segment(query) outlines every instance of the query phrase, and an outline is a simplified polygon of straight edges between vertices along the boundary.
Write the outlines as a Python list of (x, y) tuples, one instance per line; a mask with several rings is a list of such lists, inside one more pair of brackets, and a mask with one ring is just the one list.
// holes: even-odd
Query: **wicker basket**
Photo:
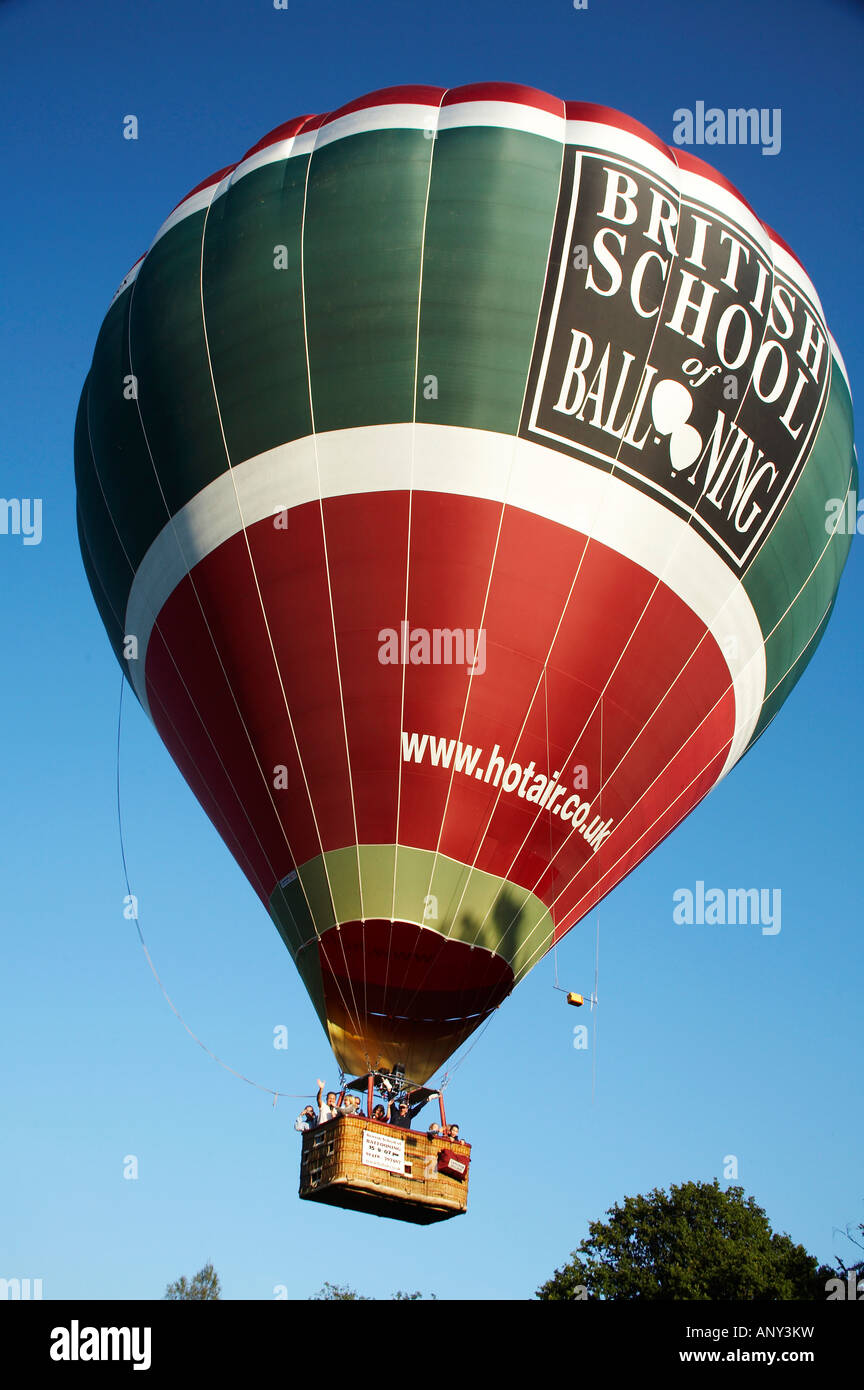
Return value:
[(428, 1138), (426, 1134), (356, 1117), (338, 1117), (303, 1134), (299, 1196), (304, 1199), (420, 1224), (431, 1224), (463, 1213), (467, 1208), (468, 1174), (462, 1180), (438, 1171), (438, 1154), (445, 1146), (467, 1164), (470, 1157), (470, 1145)]

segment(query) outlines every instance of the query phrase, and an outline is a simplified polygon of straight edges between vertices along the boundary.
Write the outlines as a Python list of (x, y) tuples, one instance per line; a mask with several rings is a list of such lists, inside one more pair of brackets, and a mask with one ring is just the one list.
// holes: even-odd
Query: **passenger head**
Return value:
[(328, 1092), (326, 1097), (326, 1101), (329, 1106), (335, 1106), (337, 1098), (336, 1093)]
[(398, 1109), (401, 1116), (408, 1117), (409, 1115), (409, 1107), (407, 1103), (403, 1102), (399, 1104)]
[(459, 1136), (459, 1124), (451, 1124), (449, 1128), (450, 1139), (458, 1140)]
[(379, 1104), (374, 1107), (373, 1111), (372, 1118), (378, 1120), (384, 1120), (385, 1116), (385, 1113), (383, 1105)]
[(441, 1132), (440, 1125), (436, 1122), (432, 1122), (429, 1126), (427, 1133), (431, 1137), (438, 1137)]

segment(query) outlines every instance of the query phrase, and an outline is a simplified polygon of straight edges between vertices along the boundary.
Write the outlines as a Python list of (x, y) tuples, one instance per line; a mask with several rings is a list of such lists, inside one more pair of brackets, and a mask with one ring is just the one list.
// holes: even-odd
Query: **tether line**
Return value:
[[(189, 1036), (222, 1068), (239, 1079), (259, 1090), (273, 1096), (274, 1107), (278, 1098), (307, 1099), (308, 1095), (301, 1093), (286, 1093), (264, 1086), (241, 1073), (218, 1057), (191, 1029), (169, 995), (155, 967), (141, 929), (137, 911), (137, 900), (135, 900), (135, 924), (141, 946), (151, 972), (170, 1008)], [(123, 700), (126, 677), (122, 671), (118, 712), (116, 750), (116, 807), (121, 859), (128, 899), (134, 899), (130, 882), (123, 829), (120, 766)]]

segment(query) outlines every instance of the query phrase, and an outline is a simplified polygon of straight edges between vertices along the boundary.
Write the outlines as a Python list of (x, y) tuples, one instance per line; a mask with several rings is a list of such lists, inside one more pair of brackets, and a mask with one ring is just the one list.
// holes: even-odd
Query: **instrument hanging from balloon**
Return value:
[(409, 86), (370, 94), (328, 115), (289, 120), (185, 197), (119, 287), (102, 326), (78, 410), (75, 450), (80, 546), (93, 595), (118, 658), (171, 755), (272, 917), (298, 968), (342, 1070), (354, 1076), (396, 1069), (423, 1084), (549, 950), (698, 804), (765, 730), (811, 658), (830, 615), (851, 537), (825, 511), (857, 487), (849, 387), (814, 288), (798, 259), (721, 175), (618, 112), (503, 83), (449, 90)]

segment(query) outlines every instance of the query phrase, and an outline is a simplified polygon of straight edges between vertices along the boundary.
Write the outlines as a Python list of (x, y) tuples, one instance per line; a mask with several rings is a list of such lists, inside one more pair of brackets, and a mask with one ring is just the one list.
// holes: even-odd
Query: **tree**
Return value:
[[(375, 1301), (368, 1296), (360, 1294), (346, 1285), (335, 1285), (326, 1281), (323, 1286), (316, 1294), (312, 1295), (309, 1301), (315, 1300), (342, 1301)], [(423, 1300), (424, 1296), (420, 1291), (407, 1292), (400, 1290), (393, 1295), (393, 1300), (400, 1301), (412, 1301)], [(429, 1299), (436, 1300), (437, 1296), (433, 1293)]]
[(218, 1300), (221, 1296), (221, 1286), (219, 1276), (209, 1261), (189, 1282), (184, 1275), (173, 1283), (168, 1285), (164, 1296), (166, 1300)]
[(345, 1285), (336, 1285), (327, 1281), (316, 1294), (312, 1295), (308, 1301), (320, 1300), (337, 1301), (374, 1301), (367, 1296), (359, 1294), (354, 1290)]
[(765, 1211), (738, 1186), (723, 1190), (716, 1179), (711, 1183), (690, 1182), (626, 1199), (609, 1210), (606, 1221), (594, 1221), (568, 1264), (537, 1290), (537, 1298), (546, 1301), (577, 1299), (636, 1300), (760, 1300), (825, 1299), (825, 1282), (833, 1273), (787, 1236), (773, 1233)]
[[(838, 1268), (844, 1277), (851, 1272), (864, 1275), (864, 1259), (858, 1259), (853, 1265), (846, 1265), (842, 1258), (838, 1258)], [(864, 1243), (856, 1238), (847, 1224), (845, 1231), (846, 1238), (861, 1251), (864, 1251)], [(857, 1227), (858, 1234), (864, 1237), (864, 1222)]]

